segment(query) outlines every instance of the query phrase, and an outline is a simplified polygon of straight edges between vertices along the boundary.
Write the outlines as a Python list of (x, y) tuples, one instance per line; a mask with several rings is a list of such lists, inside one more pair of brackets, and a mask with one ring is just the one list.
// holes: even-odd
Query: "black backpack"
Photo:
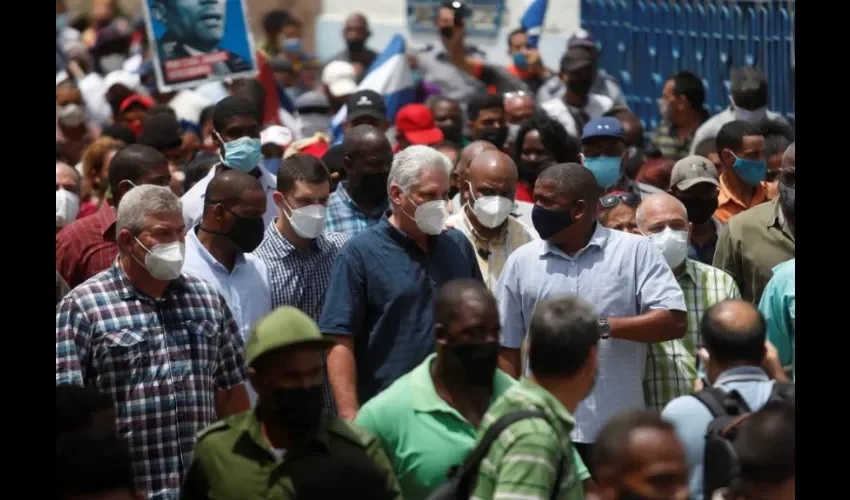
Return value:
[[(739, 464), (733, 445), (742, 427), (753, 413), (744, 399), (736, 390), (728, 392), (715, 387), (708, 387), (692, 395), (708, 408), (713, 417), (707, 429), (705, 437), (703, 488), (703, 497), (709, 500), (717, 489), (728, 488), (738, 473)], [(795, 392), (793, 384), (775, 382), (767, 402), (793, 400)]]
[[(481, 461), (486, 457), (491, 445), (505, 429), (515, 422), (528, 418), (542, 418), (549, 421), (543, 412), (536, 410), (521, 410), (506, 415), (497, 420), (486, 432), (478, 444), (460, 465), (449, 470), (449, 480), (429, 495), (427, 500), (468, 500), (472, 493), (471, 489), (476, 479)], [(561, 456), (556, 479), (551, 497), (553, 500), (557, 498), (560, 487), (565, 456)]]

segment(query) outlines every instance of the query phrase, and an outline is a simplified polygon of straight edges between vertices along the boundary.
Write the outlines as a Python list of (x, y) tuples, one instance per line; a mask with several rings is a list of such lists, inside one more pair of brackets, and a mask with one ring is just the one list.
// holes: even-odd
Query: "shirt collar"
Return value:
[(519, 384), (526, 390), (534, 394), (541, 399), (547, 408), (553, 412), (567, 431), (571, 431), (575, 427), (576, 423), (575, 417), (564, 407), (562, 403), (555, 398), (549, 391), (527, 378), (523, 378)]
[(719, 184), (718, 206), (722, 206), (730, 201), (739, 206), (745, 209), (755, 206), (767, 200), (767, 190), (764, 182), (760, 182), (756, 186), (752, 196), (751, 201), (749, 206), (739, 199), (737, 196), (726, 183), (726, 178), (722, 173), (719, 177)]
[[(296, 247), (281, 233), (277, 227), (277, 222), (278, 218), (276, 216), (266, 229), (266, 236), (275, 248), (275, 254), (280, 257), (285, 257), (294, 252), (298, 251)], [(329, 245), (324, 232), (311, 242), (310, 252), (327, 252), (329, 249)]]
[(101, 218), (104, 224), (102, 235), (106, 241), (117, 241), (116, 228), (116, 218), (115, 209), (107, 203), (103, 203), (103, 205), (96, 216)]
[(765, 371), (761, 367), (755, 366), (741, 366), (724, 371), (718, 376), (713, 385), (716, 386), (735, 381), (735, 379), (743, 379), (759, 381), (769, 381), (770, 379)]
[[(226, 274), (231, 274), (231, 272), (213, 256), (198, 238), (197, 233), (200, 228), (200, 223), (187, 232), (185, 241), (186, 247), (186, 254), (195, 253), (210, 267)], [(245, 263), (245, 255), (239, 252), (235, 257), (234, 272), (237, 266)]]
[(686, 258), (685, 261), (684, 273), (681, 274), (678, 278), (679, 280), (689, 278), (694, 284), (698, 284), (698, 275), (696, 267), (692, 259)]
[(540, 255), (542, 256), (550, 253), (564, 257), (568, 259), (573, 259), (578, 257), (592, 247), (603, 249), (611, 231), (597, 222), (595, 224), (595, 228), (588, 244), (577, 252), (574, 257), (570, 257), (557, 246), (550, 244), (548, 240), (544, 241), (541, 250)]
[[(387, 210), (379, 223), (386, 234), (408, 251), (416, 251), (423, 253), (422, 248), (406, 233), (393, 225), (388, 219), (392, 212), (391, 210)], [(437, 239), (441, 235), (428, 235), (428, 247), (429, 251), (433, 249)]]
[(490, 240), (486, 240), (480, 239), (476, 230), (470, 221), (465, 209), (462, 205), (460, 211), (461, 215), (460, 219), (465, 231), (469, 234), (476, 243), (480, 245), (497, 246), (506, 241), (509, 229), (511, 216), (510, 215), (505, 220), (501, 227), (501, 231), (498, 236)]
[[(256, 445), (270, 454), (272, 453), (270, 445), (262, 435), (260, 423), (257, 413), (259, 405), (250, 410), (248, 415), (237, 424), (236, 427), (242, 435), (246, 435)], [(309, 440), (320, 444), (328, 451), (330, 451), (330, 442), (328, 424), (325, 416), (321, 416), (319, 426), (315, 430)]]
[[(268, 171), (260, 164), (256, 167), (260, 169), (260, 175), (258, 180), (266, 193), (276, 190), (276, 177)], [(220, 167), (227, 168), (223, 163), (218, 163), (212, 167), (207, 174), (199, 183), (203, 182), (204, 187), (208, 185), (209, 183), (218, 172)], [(206, 190), (204, 188), (199, 195), (200, 199), (204, 200)]]
[[(110, 277), (115, 283), (115, 288), (119, 296), (123, 300), (128, 300), (134, 298), (138, 298), (150, 301), (155, 301), (156, 299), (137, 289), (124, 272), (120, 263), (120, 254), (113, 263), (109, 271)], [(182, 273), (178, 278), (170, 281), (161, 298), (165, 298), (170, 293), (175, 293), (186, 281)]]

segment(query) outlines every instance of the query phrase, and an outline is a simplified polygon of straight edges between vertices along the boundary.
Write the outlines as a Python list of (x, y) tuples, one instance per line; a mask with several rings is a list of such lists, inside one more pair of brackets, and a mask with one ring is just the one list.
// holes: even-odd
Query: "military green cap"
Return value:
[(245, 348), (246, 361), (249, 366), (264, 354), (274, 350), (295, 345), (312, 343), (317, 344), (333, 345), (333, 341), (322, 336), (317, 324), (301, 310), (291, 306), (282, 306), (269, 313), (254, 324)]

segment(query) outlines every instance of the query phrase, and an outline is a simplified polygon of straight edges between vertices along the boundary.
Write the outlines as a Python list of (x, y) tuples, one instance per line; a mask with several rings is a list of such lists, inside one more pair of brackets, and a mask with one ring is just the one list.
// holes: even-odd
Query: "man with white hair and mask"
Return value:
[(75, 169), (62, 162), (56, 162), (56, 233), (76, 219), (79, 212), (80, 204), (79, 198), (81, 185), (81, 176)]
[(121, 200), (117, 211), (116, 234), (120, 254), (109, 269), (94, 276), (67, 294), (57, 306), (56, 325), (56, 382), (98, 387), (112, 399), (116, 407), (118, 433), (128, 444), (134, 460), (136, 488), (147, 492), (148, 498), (177, 498), (186, 464), (190, 462), (196, 434), (216, 420), (247, 410), (249, 405), (244, 383), (246, 376), (242, 337), (223, 296), (205, 281), (182, 273), (185, 232), (180, 200), (166, 187), (143, 185), (131, 189)]
[(424, 360), (434, 349), (433, 302), (439, 287), (451, 280), (467, 278), (483, 280), (473, 247), (459, 230), (445, 228), (451, 164), (444, 155), (427, 146), (410, 146), (394, 157), (387, 184), (390, 208), (381, 221), (357, 235), (341, 250), (334, 263), (319, 325), (323, 334), (332, 336), (338, 341), (328, 352), (328, 373), (340, 417), (348, 420), (353, 419), (361, 405)]
[(644, 380), (644, 395), (647, 408), (661, 411), (672, 399), (692, 393), (697, 375), (697, 350), (701, 344), (700, 326), (702, 317), (706, 310), (714, 304), (729, 299), (739, 299), (741, 294), (732, 276), (718, 268), (687, 258), (689, 237), (693, 224), (689, 222), (687, 211), (681, 201), (666, 193), (658, 193), (645, 198), (637, 208), (636, 219), (639, 230), (658, 247), (673, 272), (684, 295), (687, 309), (687, 332), (683, 338), (649, 345)]

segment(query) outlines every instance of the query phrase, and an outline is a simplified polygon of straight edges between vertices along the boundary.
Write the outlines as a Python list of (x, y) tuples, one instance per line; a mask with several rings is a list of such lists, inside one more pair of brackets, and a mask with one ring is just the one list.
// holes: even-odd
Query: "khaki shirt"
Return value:
[(731, 218), (719, 234), (713, 265), (731, 275), (738, 285), (743, 299), (757, 305), (766, 286), (773, 274), (772, 270), (776, 265), (795, 257), (795, 237), (781, 215), (778, 200), (755, 206)]
[(368, 456), (387, 477), (387, 487), (398, 499), (402, 498), (395, 474), (389, 461), (376, 438), (364, 430), (335, 418), (324, 416), (314, 436), (299, 447), (287, 450), (282, 458), (278, 458), (261, 434), (260, 425), (254, 409), (217, 422), (199, 433), (191, 464), (187, 472), (180, 497), (185, 500), (211, 499), (224, 500), (252, 500), (256, 499), (275, 500), (286, 500), (296, 497), (291, 476), (302, 474), (318, 459), (329, 457), (358, 457)]

